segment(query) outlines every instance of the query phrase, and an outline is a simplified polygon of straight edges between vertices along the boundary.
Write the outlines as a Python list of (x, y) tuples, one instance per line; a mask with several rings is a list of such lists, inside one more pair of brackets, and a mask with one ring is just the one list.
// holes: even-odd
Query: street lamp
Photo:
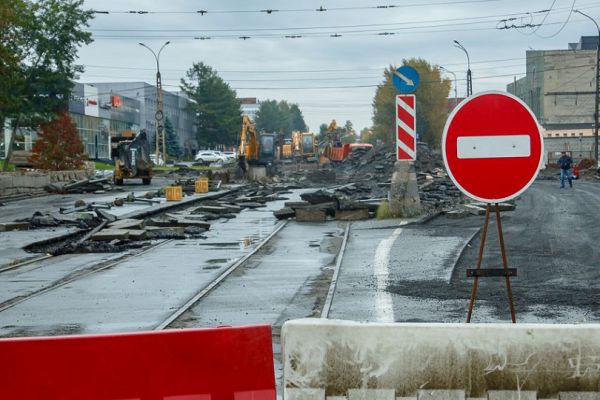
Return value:
[(456, 40), (454, 40), (454, 46), (464, 51), (467, 57), (468, 68), (467, 73), (467, 97), (468, 97), (473, 94), (472, 93), (472, 81), (470, 65), (470, 58), (468, 53), (466, 49)]
[(600, 167), (600, 163), (598, 157), (598, 135), (599, 123), (598, 119), (599, 113), (599, 103), (600, 91), (599, 87), (600, 73), (600, 28), (597, 23), (593, 18), (579, 10), (574, 10), (574, 12), (578, 13), (586, 17), (592, 21), (595, 25), (598, 31), (598, 39), (596, 59), (596, 77), (595, 100), (594, 125), (594, 156), (597, 164), (597, 168)]
[(143, 43), (138, 44), (149, 50), (155, 57), (157, 69), (156, 78), (156, 85), (157, 91), (156, 96), (157, 104), (155, 116), (156, 124), (156, 162), (159, 166), (160, 157), (159, 159), (160, 151), (159, 143), (162, 142), (163, 161), (166, 163), (167, 159), (166, 146), (166, 142), (164, 132), (164, 126), (162, 121), (164, 115), (163, 110), (162, 87), (161, 77), (159, 63), (160, 55), (165, 46), (171, 43), (168, 41), (162, 45), (157, 54), (149, 47)]
[(440, 69), (444, 71), (453, 75), (454, 79), (454, 83), (455, 101), (455, 105), (456, 107), (457, 99), (457, 80), (456, 75), (454, 72), (447, 69), (442, 66), (439, 66)]

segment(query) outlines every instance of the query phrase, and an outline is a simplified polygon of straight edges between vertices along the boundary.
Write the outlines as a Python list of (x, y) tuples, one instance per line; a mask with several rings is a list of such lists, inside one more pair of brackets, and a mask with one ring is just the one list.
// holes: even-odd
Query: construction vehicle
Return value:
[(306, 132), (292, 131), (292, 149), (293, 157), (298, 161), (308, 161), (316, 156), (316, 144), (315, 135), (311, 132)]
[(337, 134), (337, 124), (335, 119), (333, 119), (328, 127), (325, 131), (319, 143), (318, 159), (319, 165), (329, 164), (331, 161), (334, 147), (341, 147), (341, 143)]
[(281, 160), (290, 159), (293, 157), (293, 142), (291, 138), (285, 138), (284, 140), (283, 138), (283, 143), (280, 148), (280, 158)]
[(240, 135), (240, 142), (238, 150), (238, 164), (245, 174), (246, 173), (253, 179), (260, 176), (266, 176), (275, 161), (277, 152), (276, 141), (276, 135), (272, 133), (257, 133), (256, 126), (251, 120), (249, 116), (244, 115), (242, 121), (242, 127)]
[(142, 130), (137, 136), (133, 131), (125, 132), (120, 136), (111, 137), (112, 158), (114, 162), (114, 171), (113, 180), (116, 185), (123, 185), (124, 179), (141, 179), (144, 185), (150, 185), (153, 174), (152, 162), (150, 158), (149, 144), (145, 130)]

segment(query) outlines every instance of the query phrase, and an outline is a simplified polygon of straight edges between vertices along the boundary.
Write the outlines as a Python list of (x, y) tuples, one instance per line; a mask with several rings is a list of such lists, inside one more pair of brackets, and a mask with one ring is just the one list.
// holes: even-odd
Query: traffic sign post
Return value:
[(410, 94), (406, 95), (396, 95), (396, 152), (398, 161), (405, 160), (412, 161), (416, 160), (416, 98), (414, 94)]
[(390, 212), (394, 215), (414, 216), (420, 214), (421, 207), (416, 176), (413, 163), (416, 159), (416, 97), (413, 93), (419, 85), (420, 78), (418, 72), (410, 66), (403, 66), (394, 71), (392, 82), (400, 94), (396, 98), (394, 114), (395, 118), (396, 154), (397, 160), (394, 166), (390, 188), (388, 195)]
[[(454, 183), (464, 194), (476, 200), (487, 203), (486, 211), (476, 268), (467, 270), (467, 276), (474, 278), (466, 322), (470, 322), (477, 291), (478, 277), (505, 276), (512, 322), (516, 321), (509, 276), (516, 276), (516, 269), (509, 269), (506, 254), (498, 203), (515, 198), (525, 191), (534, 181), (540, 168), (543, 154), (543, 136), (535, 116), (523, 101), (512, 95), (501, 92), (483, 92), (465, 100), (452, 112), (445, 125), (442, 140), (443, 157), (447, 172)], [(494, 204), (502, 259), (503, 269), (482, 269), (481, 265), (492, 204)]]

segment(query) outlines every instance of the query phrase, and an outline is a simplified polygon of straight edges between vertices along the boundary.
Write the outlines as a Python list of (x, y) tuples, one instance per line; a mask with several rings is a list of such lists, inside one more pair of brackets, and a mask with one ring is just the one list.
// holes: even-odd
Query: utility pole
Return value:
[(457, 78), (455, 73), (454, 72), (447, 69), (442, 66), (439, 66), (440, 69), (444, 71), (453, 75), (454, 79), (454, 83), (455, 101), (455, 107), (457, 104)]
[(157, 103), (155, 115), (156, 127), (156, 147), (155, 152), (157, 165), (159, 165), (161, 149), (162, 150), (164, 163), (166, 164), (167, 159), (166, 144), (163, 121), (164, 114), (163, 107), (162, 84), (159, 63), (160, 54), (166, 45), (171, 44), (169, 40), (162, 45), (157, 55), (150, 47), (141, 42), (138, 44), (149, 50), (155, 57), (157, 69), (156, 78), (156, 101)]
[(468, 68), (467, 71), (467, 97), (468, 97), (473, 94), (472, 93), (472, 76), (470, 66), (470, 59), (469, 54), (462, 44), (461, 44), (456, 40), (454, 40), (454, 46), (464, 51), (467, 57)]
[(598, 156), (598, 138), (599, 120), (598, 122), (599, 114), (599, 107), (600, 91), (599, 87), (600, 75), (600, 28), (597, 22), (593, 18), (579, 10), (574, 10), (574, 12), (578, 13), (586, 17), (592, 21), (595, 25), (597, 29), (598, 33), (598, 41), (596, 51), (596, 80), (595, 101), (594, 124), (594, 155), (596, 163), (596, 168), (600, 168), (600, 164)]

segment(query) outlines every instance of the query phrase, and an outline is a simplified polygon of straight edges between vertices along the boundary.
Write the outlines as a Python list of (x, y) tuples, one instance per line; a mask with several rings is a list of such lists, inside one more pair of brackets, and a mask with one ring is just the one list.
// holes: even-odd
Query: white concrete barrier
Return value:
[[(315, 389), (324, 390), (325, 396), (350, 396), (357, 389), (392, 389), (397, 397), (432, 398), (486, 397), (492, 399), (570, 398), (600, 399), (600, 325), (482, 324), (383, 324), (317, 319), (302, 319), (285, 322), (281, 332), (284, 368), (284, 393), (290, 392), (290, 398), (317, 398)], [(301, 395), (302, 389), (313, 389), (309, 396)]]

